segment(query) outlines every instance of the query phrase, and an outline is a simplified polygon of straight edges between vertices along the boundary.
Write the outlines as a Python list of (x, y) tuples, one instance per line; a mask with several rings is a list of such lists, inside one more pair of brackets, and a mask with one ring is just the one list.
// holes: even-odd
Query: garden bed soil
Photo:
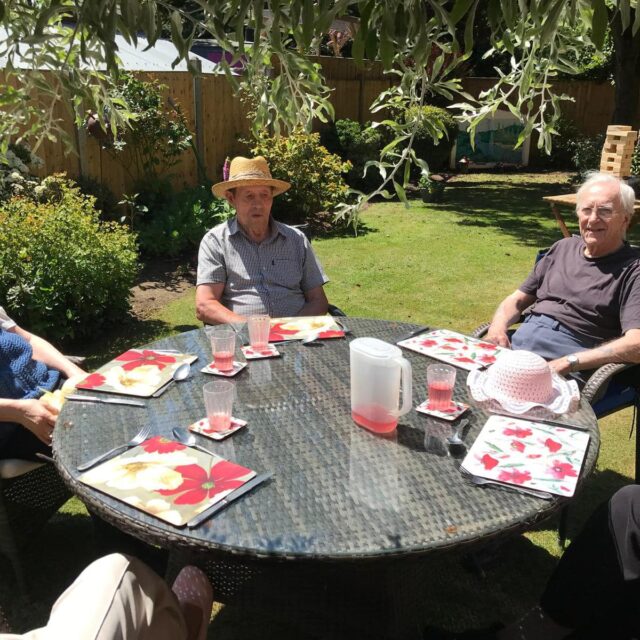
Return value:
[(146, 319), (194, 286), (196, 282), (196, 267), (184, 258), (173, 260), (159, 258), (148, 260), (138, 276), (136, 283), (131, 291), (131, 300), (132, 314), (141, 319)]

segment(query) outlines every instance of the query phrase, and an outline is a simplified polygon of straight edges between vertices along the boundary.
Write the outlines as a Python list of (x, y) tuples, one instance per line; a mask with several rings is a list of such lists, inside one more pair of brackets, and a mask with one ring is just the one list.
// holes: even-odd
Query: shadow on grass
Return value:
[(142, 319), (129, 316), (118, 326), (87, 339), (79, 340), (65, 347), (65, 352), (87, 356), (87, 361), (84, 366), (88, 370), (97, 368), (128, 349), (138, 347), (170, 335), (200, 328), (200, 324), (173, 325), (157, 319)]
[(48, 619), (51, 606), (59, 596), (73, 581), (86, 566), (95, 559), (91, 520), (87, 515), (63, 513), (58, 512), (30, 542), (23, 554), (23, 564), (30, 587), (30, 596), (28, 600), (19, 595), (9, 563), (4, 557), (0, 555), (0, 605), (4, 611), (13, 632), (20, 633), (45, 625)]
[[(549, 245), (562, 238), (560, 230), (556, 225), (550, 226), (548, 222), (552, 217), (548, 203), (542, 200), (543, 196), (571, 193), (572, 189), (567, 185), (521, 182), (512, 184), (503, 182), (498, 183), (461, 182), (453, 183), (447, 190), (446, 201), (438, 205), (438, 209), (449, 211), (461, 217), (457, 224), (463, 227), (493, 227), (513, 237), (518, 244), (537, 248)], [(563, 215), (571, 230), (575, 216), (571, 208), (562, 208)]]

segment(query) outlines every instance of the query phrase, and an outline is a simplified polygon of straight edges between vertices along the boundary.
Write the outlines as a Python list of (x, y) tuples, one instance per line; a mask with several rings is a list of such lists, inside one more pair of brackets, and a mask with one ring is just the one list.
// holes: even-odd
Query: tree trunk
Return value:
[[(633, 37), (631, 26), (623, 32), (619, 13), (617, 13), (611, 25), (615, 55), (615, 104), (611, 124), (624, 125), (630, 125), (636, 130), (639, 121), (637, 117), (640, 87), (640, 31)], [(630, 22), (633, 24), (633, 14)]]

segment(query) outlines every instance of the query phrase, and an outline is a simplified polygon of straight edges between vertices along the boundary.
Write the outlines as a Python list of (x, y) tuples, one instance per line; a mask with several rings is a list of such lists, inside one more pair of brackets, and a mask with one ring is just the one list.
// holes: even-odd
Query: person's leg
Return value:
[(164, 581), (141, 561), (118, 554), (113, 554), (99, 559), (88, 566), (54, 604), (46, 627), (25, 635), (24, 639), (37, 640), (60, 638), (81, 638), (85, 640), (182, 640), (189, 638), (186, 624), (178, 601)]
[(627, 638), (640, 633), (640, 485), (630, 485), (616, 492), (609, 502), (598, 508), (590, 518), (581, 532), (565, 552), (551, 578), (541, 599), (541, 609), (560, 625), (578, 630), (573, 637), (586, 638), (611, 637)]
[(2, 423), (0, 426), (0, 459), (20, 459), (25, 460), (40, 461), (35, 453), (42, 453), (48, 456), (52, 455), (51, 447), (40, 441), (32, 432), (18, 424), (12, 423)]

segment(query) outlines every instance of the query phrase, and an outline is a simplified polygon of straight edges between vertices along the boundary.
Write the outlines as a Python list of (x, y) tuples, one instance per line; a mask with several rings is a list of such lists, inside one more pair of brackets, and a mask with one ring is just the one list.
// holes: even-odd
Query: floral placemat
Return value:
[(196, 355), (140, 349), (132, 349), (125, 352), (86, 377), (75, 386), (80, 389), (145, 397), (150, 397), (156, 391), (170, 381), (175, 370), (184, 363), (191, 363), (198, 359)]
[(331, 316), (309, 316), (302, 317), (273, 318), (271, 321), (271, 327), (269, 337), (270, 342), (289, 340), (298, 340), (318, 334), (318, 339), (337, 338), (345, 337), (344, 331), (335, 321)]
[(242, 346), (241, 349), (244, 356), (248, 360), (269, 358), (276, 357), (280, 356), (280, 353), (274, 344), (268, 344), (265, 348), (259, 349), (249, 346)]
[(463, 369), (470, 370), (493, 364), (503, 348), (496, 345), (445, 329), (425, 333), (397, 343), (400, 346), (434, 358)]
[(216, 440), (221, 440), (231, 435), (240, 429), (247, 425), (247, 421), (236, 418), (232, 416), (229, 429), (218, 431), (211, 428), (208, 420), (206, 417), (188, 426), (189, 430), (210, 438)]
[(215, 367), (214, 361), (209, 364), (201, 369), (202, 373), (221, 376), (226, 377), (233, 377), (246, 367), (248, 363), (237, 361), (233, 361), (233, 368), (227, 371), (223, 371)]
[(471, 474), (506, 484), (530, 488), (568, 497), (573, 496), (589, 441), (589, 434), (578, 430), (543, 424), (532, 421), (501, 416), (490, 416), (460, 467)]
[(183, 526), (195, 516), (220, 500), (255, 476), (256, 472), (213, 454), (207, 454), (170, 439), (156, 436), (136, 447), (99, 465), (79, 476), (81, 482), (158, 518), (177, 526)]

